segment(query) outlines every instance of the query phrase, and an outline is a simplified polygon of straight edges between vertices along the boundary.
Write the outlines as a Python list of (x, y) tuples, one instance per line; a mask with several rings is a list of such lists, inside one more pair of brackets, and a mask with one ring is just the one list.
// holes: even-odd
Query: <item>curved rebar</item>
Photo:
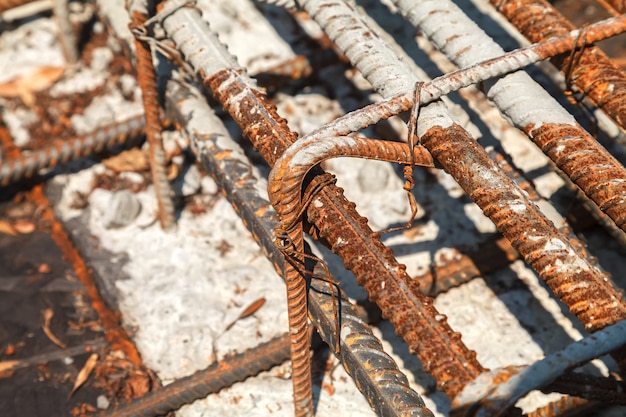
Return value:
[[(279, 220), (266, 199), (260, 196), (256, 181), (251, 175), (251, 166), (243, 151), (231, 137), (217, 116), (212, 111), (204, 99), (191, 91), (190, 87), (172, 81), (168, 87), (167, 99), (170, 103), (174, 117), (190, 135), (194, 149), (208, 171), (222, 188), (236, 211), (280, 274), (285, 263), (283, 253), (273, 244), (273, 230)], [(355, 307), (340, 293), (335, 299), (341, 300), (338, 310), (341, 318), (340, 344), (340, 359), (344, 367), (355, 380), (357, 387), (380, 416), (397, 417), (403, 416), (432, 417), (419, 394), (410, 388), (407, 378), (399, 370), (392, 358), (383, 351), (381, 343), (373, 334), (368, 325), (360, 319)], [(320, 282), (312, 282), (308, 297), (310, 316), (322, 338), (331, 346), (337, 346), (333, 298), (328, 291), (327, 284)]]
[[(304, 252), (304, 234), (302, 222), (304, 208), (300, 198), (304, 177), (316, 164), (334, 156), (350, 156), (410, 164), (413, 160), (417, 165), (434, 166), (432, 159), (426, 150), (421, 147), (414, 148), (413, 157), (407, 144), (354, 137), (341, 137), (324, 140), (298, 141), (288, 148), (277, 161), (269, 176), (268, 191), (271, 203), (279, 214), (282, 223), (276, 229), (276, 237), (286, 257), (291, 260), (285, 264), (284, 277), (288, 287), (288, 301), (290, 321), (297, 325), (297, 331), (307, 333), (306, 274), (303, 269), (305, 259)], [(291, 329), (292, 335), (300, 335)]]
[(100, 128), (93, 132), (75, 137), (60, 143), (47, 146), (29, 153), (22, 152), (18, 158), (6, 160), (0, 167), (0, 186), (5, 186), (20, 179), (30, 177), (39, 170), (46, 168), (51, 168), (84, 157), (111, 147), (125, 143), (143, 134), (145, 129), (144, 116), (140, 115), (129, 119), (125, 121), (116, 123)]

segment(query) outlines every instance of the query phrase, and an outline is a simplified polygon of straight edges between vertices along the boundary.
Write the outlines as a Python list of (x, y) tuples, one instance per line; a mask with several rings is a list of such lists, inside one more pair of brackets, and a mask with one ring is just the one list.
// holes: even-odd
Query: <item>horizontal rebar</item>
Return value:
[[(575, 43), (581, 32), (577, 30), (567, 35), (542, 42), (504, 54), (502, 51), (491, 58), (487, 58), (477, 63), (468, 64), (466, 67), (435, 78), (421, 86), (419, 105), (424, 106), (450, 93), (465, 87), (507, 74), (551, 57), (568, 51), (575, 47), (582, 44), (582, 40)], [(379, 102), (351, 112), (311, 132), (308, 136), (314, 135), (319, 137), (340, 136), (354, 132), (410, 109), (414, 104), (414, 91), (406, 91), (398, 95)], [(590, 25), (587, 29), (586, 42), (596, 42), (626, 31), (626, 16), (618, 16)], [(546, 93), (537, 93), (541, 97)]]
[(258, 374), (282, 363), (289, 358), (289, 352), (288, 333), (233, 356), (228, 356), (204, 369), (198, 371), (186, 377), (181, 378), (166, 386), (155, 391), (147, 393), (142, 397), (135, 400), (114, 405), (101, 414), (102, 417), (154, 417), (166, 414), (196, 400), (230, 386), (235, 383)]
[(145, 127), (144, 116), (140, 115), (124, 121), (99, 128), (93, 132), (81, 135), (28, 153), (23, 151), (18, 158), (6, 160), (0, 167), (0, 186), (5, 186), (20, 179), (30, 177), (41, 169), (50, 168), (84, 157), (127, 142), (143, 135)]

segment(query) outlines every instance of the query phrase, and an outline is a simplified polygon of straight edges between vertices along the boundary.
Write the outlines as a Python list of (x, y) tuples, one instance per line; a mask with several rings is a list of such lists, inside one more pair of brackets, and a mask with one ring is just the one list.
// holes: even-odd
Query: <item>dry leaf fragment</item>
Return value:
[(235, 320), (226, 327), (225, 331), (228, 331), (237, 321), (250, 316), (258, 310), (265, 304), (266, 300), (263, 296), (253, 302), (245, 309), (240, 314)]
[(65, 67), (46, 66), (37, 68), (26, 74), (14, 78), (0, 85), (0, 96), (10, 98), (20, 97), (26, 106), (32, 107), (34, 103), (34, 93), (47, 89), (59, 79), (65, 71)]
[(149, 170), (149, 161), (146, 152), (138, 148), (134, 148), (122, 152), (115, 156), (108, 158), (103, 161), (103, 165), (107, 168), (117, 173), (125, 171), (129, 171), (140, 172)]
[[(0, 375), (4, 375), (7, 371), (12, 371), (20, 361), (18, 360), (10, 360), (8, 361), (4, 361), (0, 362)], [(2, 378), (1, 376), (0, 379)]]
[(29, 234), (35, 231), (36, 227), (35, 223), (25, 220), (17, 220), (13, 226), (15, 230), (21, 234)]
[(85, 364), (78, 374), (76, 380), (72, 389), (68, 397), (68, 401), (72, 397), (75, 392), (86, 382), (97, 363), (98, 359), (98, 354), (93, 352), (87, 360)]
[(2, 220), (0, 220), (0, 233), (7, 234), (12, 236), (16, 236), (19, 234), (18, 233), (13, 226), (9, 222)]
[(43, 314), (43, 319), (42, 328), (47, 337), (54, 343), (58, 346), (64, 349), (67, 348), (67, 345), (57, 338), (52, 332), (49, 326), (52, 318), (54, 316), (54, 312), (50, 307), (42, 312)]

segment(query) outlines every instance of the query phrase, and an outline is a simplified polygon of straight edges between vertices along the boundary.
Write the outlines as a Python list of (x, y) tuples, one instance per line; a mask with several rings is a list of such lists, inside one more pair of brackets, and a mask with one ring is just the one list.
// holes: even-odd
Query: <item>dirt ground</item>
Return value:
[[(110, 401), (139, 397), (161, 385), (158, 379), (142, 362), (126, 330), (121, 327), (115, 304), (105, 302), (98, 290), (87, 259), (77, 258), (77, 249), (63, 230), (63, 225), (55, 219), (44, 191), (45, 177), (36, 177), (13, 186), (0, 188), (0, 417), (46, 417), (92, 415), (107, 407)], [(578, 26), (608, 16), (593, 0), (563, 0), (552, 2)], [(56, 119), (40, 124), (35, 143), (54, 136), (69, 124), (69, 115), (59, 109)], [(626, 46), (623, 42), (607, 41), (601, 45), (626, 68)], [(98, 34), (84, 32), (81, 44), (90, 47), (107, 42)], [(128, 64), (120, 59), (115, 70), (122, 73)], [(200, 212), (202, 202), (190, 200), (186, 202)], [(11, 144), (3, 140), (3, 153), (10, 156)], [(42, 101), (34, 106), (44, 107), (43, 94)], [(51, 114), (41, 109), (40, 114)]]

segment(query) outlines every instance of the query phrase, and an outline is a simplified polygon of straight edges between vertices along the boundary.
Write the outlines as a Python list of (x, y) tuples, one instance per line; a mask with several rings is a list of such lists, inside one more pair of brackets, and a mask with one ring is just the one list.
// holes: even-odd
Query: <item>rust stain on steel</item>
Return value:
[[(343, 259), (345, 267), (354, 273), (358, 284), (366, 289), (371, 300), (377, 304), (385, 317), (393, 324), (397, 334), (403, 337), (412, 352), (418, 356), (424, 367), (435, 379), (439, 388), (452, 399), (468, 383), (485, 370), (476, 359), (476, 354), (463, 344), (459, 333), (454, 332), (447, 323), (447, 318), (434, 307), (432, 299), (420, 292), (413, 292), (410, 287), (412, 279), (406, 272), (406, 267), (398, 262), (390, 249), (384, 246), (378, 235), (372, 231), (366, 218), (359, 216), (355, 209), (355, 205), (346, 199), (340, 187), (327, 187), (312, 201), (307, 210), (308, 220), (314, 223), (319, 230), (319, 236), (331, 245), (331, 249)], [(317, 184), (329, 180), (323, 176), (318, 176), (308, 185), (306, 193), (316, 188)]]
[(466, 139), (461, 128), (456, 125), (446, 130), (435, 126), (423, 135), (422, 142), (448, 173), (450, 173), (504, 235), (554, 292), (580, 320), (588, 331), (598, 330), (626, 318), (626, 306), (620, 294), (612, 285), (604, 274), (588, 262), (536, 208), (510, 178), (506, 176), (484, 152), (476, 142)]
[(626, 171), (623, 166), (579, 126), (550, 124), (536, 128), (532, 125), (526, 126), (525, 131), (542, 150), (573, 182), (577, 184), (596, 205), (613, 220), (621, 230), (626, 231)]
[(478, 250), (466, 252), (455, 249), (453, 254), (437, 261), (431, 267), (430, 271), (414, 278), (410, 283), (413, 291), (420, 291), (432, 297), (464, 284), (475, 278), (508, 265), (520, 256), (505, 237), (495, 240), (480, 244)]
[(263, 156), (269, 165), (273, 166), (282, 153), (287, 149), (289, 145), (297, 140), (297, 135), (288, 128), (286, 120), (278, 115), (275, 105), (268, 101), (262, 92), (241, 84), (237, 81), (238, 71), (226, 69), (205, 80), (205, 84), (207, 84), (214, 94), (243, 130), (245, 135), (250, 139), (254, 146)]
[[(550, 61), (564, 72), (568, 81), (572, 83), (599, 107), (603, 110), (621, 126), (626, 129), (626, 73), (618, 66), (612, 63), (609, 57), (597, 47), (591, 45), (575, 53), (575, 55), (565, 54), (553, 57)], [(568, 34), (577, 28), (564, 17), (552, 6), (544, 0), (519, 0), (511, 1), (491, 0), (501, 13), (508, 19), (532, 42), (540, 42), (549, 38)]]
[[(274, 165), (277, 159), (298, 137), (287, 128), (286, 121), (279, 117), (275, 107), (266, 100), (263, 94), (237, 82), (239, 72), (227, 69), (219, 72), (213, 77), (205, 79), (205, 83), (210, 87), (214, 94), (240, 126), (258, 151), (259, 150), (270, 165)], [(292, 369), (292, 374), (295, 415), (299, 417), (313, 415), (312, 378), (309, 354), (309, 345), (306, 282), (292, 262), (285, 262), (283, 275), (286, 283), (287, 293)], [(304, 247), (303, 237), (290, 242), (297, 248)], [(300, 258), (296, 260), (304, 263), (304, 258)]]
[(94, 309), (97, 313), (105, 331), (105, 336), (112, 350), (119, 350), (123, 352), (131, 363), (138, 367), (143, 367), (141, 358), (139, 353), (129, 336), (121, 325), (119, 314), (111, 310), (102, 297), (95, 282), (92, 269), (88, 266), (71, 240), (63, 226), (56, 218), (47, 198), (44, 194), (42, 185), (37, 185), (29, 193), (29, 197), (42, 208), (42, 219), (49, 223), (51, 228), (51, 236), (63, 252), (63, 256), (70, 262), (78, 278), (85, 287)]
[[(386, 317), (390, 318), (398, 334), (402, 335), (444, 392), (452, 397), (461, 390), (463, 386), (484, 370), (476, 359), (476, 354), (462, 343), (460, 334), (453, 331), (448, 324), (446, 317), (436, 310), (432, 299), (420, 293), (414, 295), (407, 284), (411, 279), (406, 272), (406, 267), (396, 260), (391, 250), (385, 247), (377, 234), (368, 227), (367, 220), (356, 213), (355, 206), (345, 198), (342, 189), (328, 184), (319, 193), (307, 210), (308, 219), (318, 230), (311, 233), (327, 240), (332, 249), (342, 257), (347, 268), (354, 272), (360, 285), (364, 285), (371, 299), (377, 303)], [(289, 130), (285, 120), (277, 114), (275, 106), (267, 101), (263, 93), (237, 81), (239, 73), (233, 70), (224, 70), (204, 80), (215, 96), (239, 125), (271, 167), (279, 157), (298, 136)], [(322, 182), (329, 182), (328, 175), (317, 176), (309, 187), (318, 185)]]
[(289, 336), (285, 334), (281, 336), (236, 355), (225, 357), (222, 361), (211, 364), (208, 368), (198, 371), (191, 375), (177, 380), (170, 384), (133, 401), (116, 405), (101, 413), (101, 417), (154, 417), (166, 414), (198, 399), (204, 398), (211, 393), (217, 392), (237, 382), (278, 365), (289, 358)]
[[(146, 122), (146, 137), (149, 144), (149, 153), (150, 167), (157, 200), (159, 224), (163, 230), (170, 230), (175, 227), (174, 209), (169, 182), (167, 178), (166, 158), (161, 136), (162, 126), (159, 114), (160, 109), (158, 95), (156, 74), (152, 60), (152, 55), (149, 45), (141, 40), (136, 36), (134, 42), (136, 50), (137, 64), (137, 80), (142, 92), (142, 97)], [(147, 19), (146, 15), (135, 10), (132, 14), (132, 26), (139, 29)]]

